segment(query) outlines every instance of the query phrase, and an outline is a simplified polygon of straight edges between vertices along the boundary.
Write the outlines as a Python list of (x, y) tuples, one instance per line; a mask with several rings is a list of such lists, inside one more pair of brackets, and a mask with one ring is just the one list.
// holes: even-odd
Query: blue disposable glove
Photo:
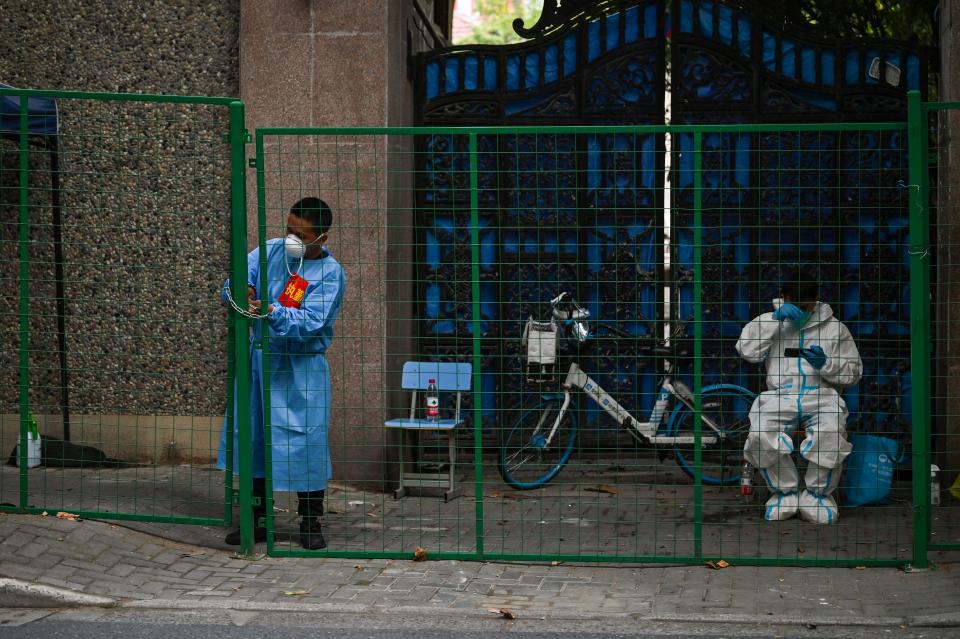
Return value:
[(814, 368), (818, 370), (824, 366), (827, 360), (827, 356), (821, 347), (817, 345), (812, 346), (812, 347), (800, 349), (800, 355)]
[(781, 321), (786, 320), (796, 321), (803, 316), (803, 311), (796, 306), (790, 303), (785, 303), (775, 310), (773, 315), (775, 320)]

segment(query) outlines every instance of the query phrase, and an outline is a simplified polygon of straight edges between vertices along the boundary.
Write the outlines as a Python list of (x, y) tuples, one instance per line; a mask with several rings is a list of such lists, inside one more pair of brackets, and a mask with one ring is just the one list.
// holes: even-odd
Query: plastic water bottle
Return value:
[[(42, 460), (42, 444), (37, 422), (31, 413), (28, 413), (27, 450), (27, 468), (33, 468), (40, 465)], [(18, 467), (20, 462), (19, 449), (19, 437), (15, 455), (15, 463)]]
[(429, 379), (427, 388), (426, 389), (426, 419), (430, 421), (436, 421), (439, 417), (439, 397), (435, 379)]
[(752, 465), (748, 462), (744, 461), (741, 472), (740, 483), (740, 493), (742, 498), (748, 502), (752, 501), (754, 497), (754, 487), (753, 483), (754, 469)]
[(931, 497), (930, 502), (931, 506), (938, 506), (941, 504), (940, 497), (940, 485), (938, 477), (940, 470), (936, 464), (931, 464)]

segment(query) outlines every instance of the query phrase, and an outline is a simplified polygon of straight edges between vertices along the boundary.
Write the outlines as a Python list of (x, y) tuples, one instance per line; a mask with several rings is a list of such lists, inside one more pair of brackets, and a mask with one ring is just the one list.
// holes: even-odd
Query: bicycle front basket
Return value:
[(525, 348), (526, 367), (527, 378), (531, 381), (548, 381), (553, 379), (556, 361), (558, 334), (558, 327), (553, 321), (547, 322), (539, 322), (530, 317), (527, 322), (523, 333), (522, 344)]

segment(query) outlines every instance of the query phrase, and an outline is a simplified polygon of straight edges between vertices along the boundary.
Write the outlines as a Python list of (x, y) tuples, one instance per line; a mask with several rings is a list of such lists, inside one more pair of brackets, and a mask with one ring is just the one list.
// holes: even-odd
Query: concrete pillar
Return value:
[[(316, 193), (334, 208), (335, 222), (329, 246), (347, 271), (348, 289), (333, 345), (328, 354), (334, 392), (330, 438), (336, 479), (360, 483), (371, 490), (389, 490), (397, 467), (386, 463), (395, 458), (393, 445), (382, 427), (386, 413), (394, 415), (407, 401), (398, 390), (402, 361), (412, 358), (415, 296), (410, 157), (412, 138), (339, 138), (308, 136), (298, 138), (267, 138), (267, 188), (265, 200), (268, 237), (283, 235), (282, 224), (287, 209), (299, 197)], [(424, 11), (416, 12), (413, 0), (240, 0), (240, 94), (246, 105), (247, 125), (251, 132), (258, 127), (329, 127), (409, 125), (413, 122), (412, 78), (408, 65), (408, 50), (424, 47)], [(250, 246), (256, 245), (256, 185), (253, 171), (248, 175)]]

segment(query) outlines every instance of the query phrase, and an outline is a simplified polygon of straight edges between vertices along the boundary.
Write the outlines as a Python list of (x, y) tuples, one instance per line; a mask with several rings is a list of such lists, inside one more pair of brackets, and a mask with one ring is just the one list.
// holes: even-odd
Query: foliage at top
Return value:
[(482, 22), (473, 28), (469, 36), (456, 44), (509, 44), (523, 41), (523, 38), (516, 34), (513, 28), (513, 21), (517, 18), (523, 18), (524, 24), (528, 27), (535, 23), (539, 17), (542, 9), (543, 0), (478, 0), (476, 10), (483, 18)]
[(784, 3), (787, 12), (800, 24), (808, 23), (825, 37), (848, 38), (887, 38), (933, 46), (936, 40), (934, 16), (939, 0), (799, 0), (794, 3)]
[[(888, 38), (932, 46), (936, 41), (934, 14), (939, 0), (794, 0), (790, 2), (770, 2), (758, 0), (767, 11), (775, 14), (779, 13), (795, 24), (811, 26), (825, 38)], [(542, 9), (543, 0), (477, 0), (476, 10), (484, 20), (473, 29), (470, 35), (457, 44), (505, 44), (523, 41), (514, 31), (512, 24), (515, 18), (522, 18), (527, 28), (536, 22)]]

